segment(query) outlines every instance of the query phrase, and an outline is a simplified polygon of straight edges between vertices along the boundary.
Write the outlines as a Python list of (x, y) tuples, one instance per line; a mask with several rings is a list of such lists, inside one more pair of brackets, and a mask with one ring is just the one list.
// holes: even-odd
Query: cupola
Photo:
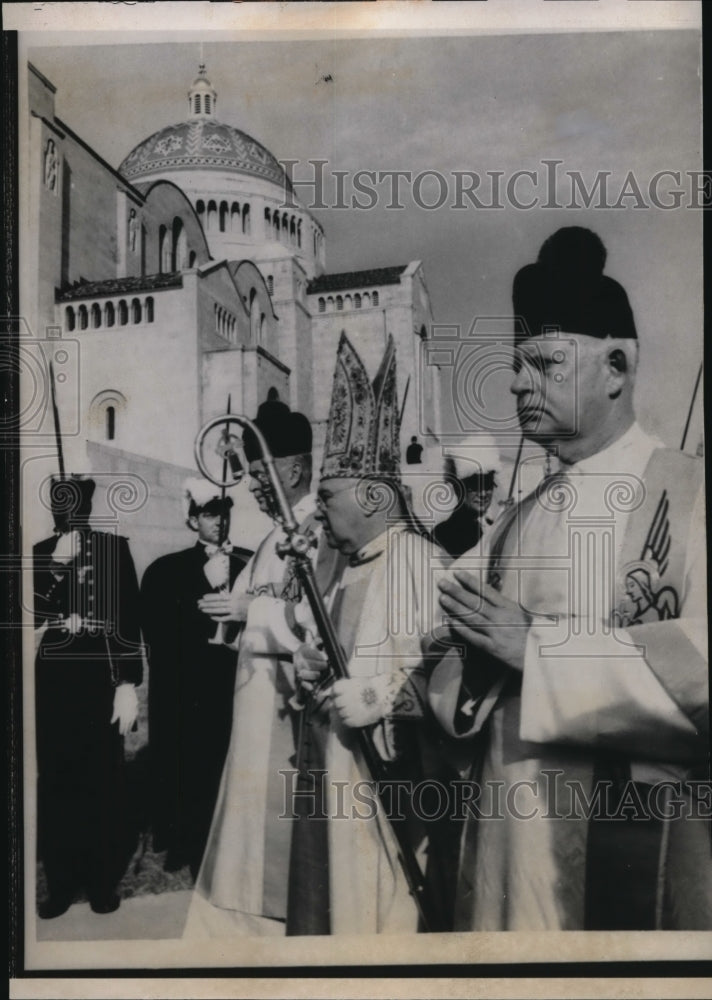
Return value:
[(205, 64), (201, 63), (199, 67), (199, 72), (188, 94), (190, 118), (213, 118), (215, 113), (217, 94), (207, 76)]

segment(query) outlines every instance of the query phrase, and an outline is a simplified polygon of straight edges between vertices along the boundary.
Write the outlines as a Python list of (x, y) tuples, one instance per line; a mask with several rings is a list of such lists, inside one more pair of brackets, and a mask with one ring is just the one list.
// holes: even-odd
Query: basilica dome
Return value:
[(247, 134), (232, 126), (220, 122), (216, 119), (217, 93), (207, 76), (205, 65), (201, 63), (199, 73), (188, 92), (189, 120), (162, 128), (138, 144), (121, 163), (118, 171), (130, 181), (138, 181), (170, 171), (210, 170), (241, 174), (262, 179), (277, 184), (284, 190), (285, 182), (291, 191), (291, 186), (276, 158), (260, 143)]
[(220, 122), (213, 118), (193, 116), (190, 120), (160, 129), (137, 145), (121, 163), (118, 171), (131, 182), (148, 178), (157, 172), (189, 169), (231, 171), (271, 181), (284, 189), (285, 182), (291, 187), (282, 168), (276, 159), (264, 146), (247, 134), (232, 126)]
[[(119, 165), (119, 173), (145, 194), (154, 184), (166, 182), (178, 188), (192, 205), (213, 259), (235, 261), (246, 259), (264, 263), (266, 277), (274, 277), (274, 260), (298, 259), (309, 280), (325, 268), (324, 229), (294, 194), (290, 180), (274, 155), (259, 142), (238, 128), (217, 119), (217, 94), (201, 62), (199, 73), (187, 93), (189, 115), (186, 120), (160, 129), (138, 144)], [(175, 221), (167, 216), (163, 224), (167, 232), (172, 229)]]

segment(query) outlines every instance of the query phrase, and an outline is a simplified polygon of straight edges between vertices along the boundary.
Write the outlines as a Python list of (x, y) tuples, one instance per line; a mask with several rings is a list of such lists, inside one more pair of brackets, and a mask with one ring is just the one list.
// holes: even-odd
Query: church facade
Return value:
[[(229, 394), (232, 412), (252, 416), (271, 388), (314, 423), (317, 460), (323, 443), (337, 343), (343, 329), (356, 344), (373, 375), (390, 333), (397, 345), (403, 450), (414, 433), (427, 445), (436, 441), (439, 410), (437, 369), (423, 367), (421, 347), (434, 319), (421, 262), (333, 274), (326, 270), (326, 234), (318, 219), (297, 199), (278, 160), (256, 140), (217, 118), (218, 95), (202, 66), (188, 93), (188, 118), (162, 128), (138, 144), (116, 168), (106, 162), (54, 112), (55, 87), (30, 64), (28, 150), (23, 205), (27, 220), (21, 295), (26, 329), (41, 342), (46, 362), (53, 358), (68, 470), (115, 477), (125, 473), (142, 481), (140, 511), (118, 511), (120, 526), (146, 542), (140, 564), (186, 539), (178, 503), (183, 476), (196, 473), (192, 445), (203, 422), (225, 411)], [(65, 375), (61, 365), (74, 349), (74, 368)], [(46, 412), (43, 431), (51, 431), (51, 413)], [(39, 463), (32, 474), (45, 474)]]

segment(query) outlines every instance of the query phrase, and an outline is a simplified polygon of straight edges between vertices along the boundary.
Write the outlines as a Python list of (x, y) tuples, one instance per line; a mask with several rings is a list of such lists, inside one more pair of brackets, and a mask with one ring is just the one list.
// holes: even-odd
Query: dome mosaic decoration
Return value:
[(231, 126), (213, 120), (196, 118), (160, 130), (138, 144), (120, 165), (119, 172), (129, 180), (135, 180), (159, 171), (189, 169), (193, 168), (234, 171), (261, 178), (291, 190), (291, 184), (275, 157), (261, 144), (245, 133)]

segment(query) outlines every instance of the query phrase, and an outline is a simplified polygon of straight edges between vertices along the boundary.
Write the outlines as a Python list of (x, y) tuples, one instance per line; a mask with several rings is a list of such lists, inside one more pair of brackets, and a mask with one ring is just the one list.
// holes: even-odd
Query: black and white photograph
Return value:
[[(5, 5), (6, 28), (18, 30), (17, 81), (19, 314), (8, 324), (17, 352), (22, 643), (21, 854), (24, 969), (109, 976), (112, 970), (230, 970), (428, 968), (525, 964), (704, 961), (712, 948), (712, 881), (703, 412), (703, 210), (710, 205), (710, 180), (702, 166), (701, 3), (592, 4), (29, 4)], [(38, 996), (36, 980), (16, 978), (13, 996)]]

